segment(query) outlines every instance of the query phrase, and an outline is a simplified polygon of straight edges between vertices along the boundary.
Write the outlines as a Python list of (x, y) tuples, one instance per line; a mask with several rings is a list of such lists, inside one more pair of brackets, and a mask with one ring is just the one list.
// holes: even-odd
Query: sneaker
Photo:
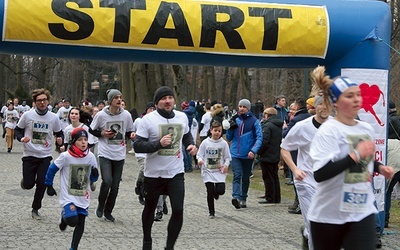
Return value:
[(289, 210), (295, 210), (299, 205), (299, 201), (296, 199), (295, 198), (293, 205), (289, 206), (288, 209)]
[(135, 154), (135, 153), (134, 149), (132, 149), (127, 152), (130, 154)]
[(24, 180), (22, 177), (20, 184), (21, 187), (24, 191), (25, 189), (24, 184)]
[(90, 186), (91, 191), (95, 191), (96, 189), (96, 184), (95, 183), (91, 183)]
[(299, 205), (296, 209), (292, 210), (289, 209), (288, 212), (294, 214), (301, 214), (301, 210)]
[(61, 231), (65, 231), (65, 230), (67, 226), (66, 222), (64, 220), (62, 216), (61, 218), (61, 222), (60, 220), (59, 228)]
[(101, 218), (103, 215), (104, 210), (103, 212), (104, 209), (99, 206), (98, 206), (96, 210), (96, 214), (98, 218)]
[(247, 208), (247, 206), (246, 201), (240, 201), (240, 207), (243, 208)]
[(43, 219), (42, 218), (38, 212), (38, 210), (32, 209), (31, 215), (33, 219), (39, 220)]
[(378, 249), (382, 248), (381, 234), (379, 233), (377, 233), (376, 236), (376, 249)]
[(215, 217), (215, 215), (214, 214), (210, 214), (209, 217), (209, 219), (214, 219)]
[(140, 194), (138, 197), (139, 201), (140, 204), (143, 205), (145, 204), (145, 201), (143, 195)]
[(104, 214), (105, 220), (108, 221), (114, 222), (115, 220), (115, 219), (111, 214), (105, 213)]
[(142, 189), (143, 185), (141, 182), (136, 182), (135, 193), (136, 195), (140, 195), (142, 193)]
[(164, 200), (163, 207), (163, 212), (162, 210), (163, 214), (167, 215), (168, 214), (168, 210), (166, 202)]
[(309, 239), (305, 237), (304, 234), (305, 227), (304, 225), (300, 227), (300, 232), (302, 236), (302, 250), (309, 250), (308, 240)]
[(161, 211), (159, 211), (156, 213), (156, 217), (155, 215), (154, 221), (161, 221), (163, 216), (163, 212)]
[(240, 209), (241, 207), (238, 199), (234, 198), (234, 200), (233, 198), (231, 202), (232, 204), (236, 209)]

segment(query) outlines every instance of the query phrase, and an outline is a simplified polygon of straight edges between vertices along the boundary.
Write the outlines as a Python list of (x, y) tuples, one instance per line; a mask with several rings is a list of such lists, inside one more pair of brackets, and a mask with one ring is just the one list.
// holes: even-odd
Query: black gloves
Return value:
[(236, 115), (233, 116), (229, 121), (230, 124), (230, 128), (228, 129), (232, 129), (232, 130), (237, 128), (238, 126), (236, 123), (236, 118), (240, 117), (236, 114)]
[(97, 178), (99, 175), (98, 169), (93, 167), (91, 169), (91, 174), (92, 176)]
[(52, 187), (54, 186), (47, 186), (47, 193), (49, 196), (53, 196), (56, 195), (57, 197), (57, 194), (54, 188)]

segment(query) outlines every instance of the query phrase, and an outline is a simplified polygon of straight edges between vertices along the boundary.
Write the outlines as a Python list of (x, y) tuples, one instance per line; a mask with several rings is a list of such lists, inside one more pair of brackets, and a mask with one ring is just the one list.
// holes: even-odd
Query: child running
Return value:
[(96, 182), (99, 176), (96, 159), (93, 153), (89, 151), (88, 144), (88, 133), (83, 127), (77, 127), (71, 133), (71, 144), (68, 151), (61, 153), (59, 157), (49, 166), (46, 176), (45, 183), (47, 187), (47, 194), (51, 196), (57, 195), (53, 187), (53, 180), (57, 171), (60, 170), (60, 195), (59, 202), (62, 207), (61, 220), (59, 227), (61, 231), (65, 230), (67, 226), (75, 227), (70, 250), (77, 250), (78, 246), (84, 231), (85, 218), (88, 214), (88, 209), (90, 201), (90, 182)]
[(198, 161), (206, 188), (207, 192), (207, 200), (209, 211), (209, 218), (211, 219), (215, 218), (215, 214), (214, 199), (218, 200), (219, 196), (225, 194), (225, 185), (226, 177), (231, 158), (228, 144), (222, 137), (221, 139), (223, 129), (221, 123), (215, 120), (211, 125), (210, 131), (212, 135), (201, 142), (197, 156)]

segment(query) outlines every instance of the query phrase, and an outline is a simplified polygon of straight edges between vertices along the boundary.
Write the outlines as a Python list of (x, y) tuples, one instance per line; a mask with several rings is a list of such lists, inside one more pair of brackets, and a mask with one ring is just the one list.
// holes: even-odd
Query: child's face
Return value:
[(218, 127), (215, 127), (210, 129), (212, 139), (216, 140), (220, 138), (222, 134), (222, 126)]
[(82, 151), (85, 151), (87, 149), (88, 145), (88, 138), (86, 137), (80, 137), (80, 139), (79, 137), (75, 143), (75, 146)]

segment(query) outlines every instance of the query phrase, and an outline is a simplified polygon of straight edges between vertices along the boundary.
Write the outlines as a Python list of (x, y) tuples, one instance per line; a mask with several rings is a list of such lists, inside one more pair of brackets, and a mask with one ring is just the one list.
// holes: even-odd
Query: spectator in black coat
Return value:
[(393, 101), (389, 101), (389, 126), (388, 139), (396, 139), (400, 140), (400, 121), (398, 116), (397, 115), (397, 111), (395, 103)]
[(282, 139), (282, 128), (284, 123), (277, 115), (277, 110), (273, 107), (265, 109), (263, 113), (264, 119), (261, 123), (263, 136), (263, 139), (261, 147), (258, 153), (259, 155), (259, 160), (262, 171), (262, 177), (264, 182), (265, 190), (265, 194), (264, 199), (259, 202), (260, 204), (275, 203), (281, 203), (281, 197), (279, 180), (278, 171), (278, 164), (280, 160), (280, 146)]

